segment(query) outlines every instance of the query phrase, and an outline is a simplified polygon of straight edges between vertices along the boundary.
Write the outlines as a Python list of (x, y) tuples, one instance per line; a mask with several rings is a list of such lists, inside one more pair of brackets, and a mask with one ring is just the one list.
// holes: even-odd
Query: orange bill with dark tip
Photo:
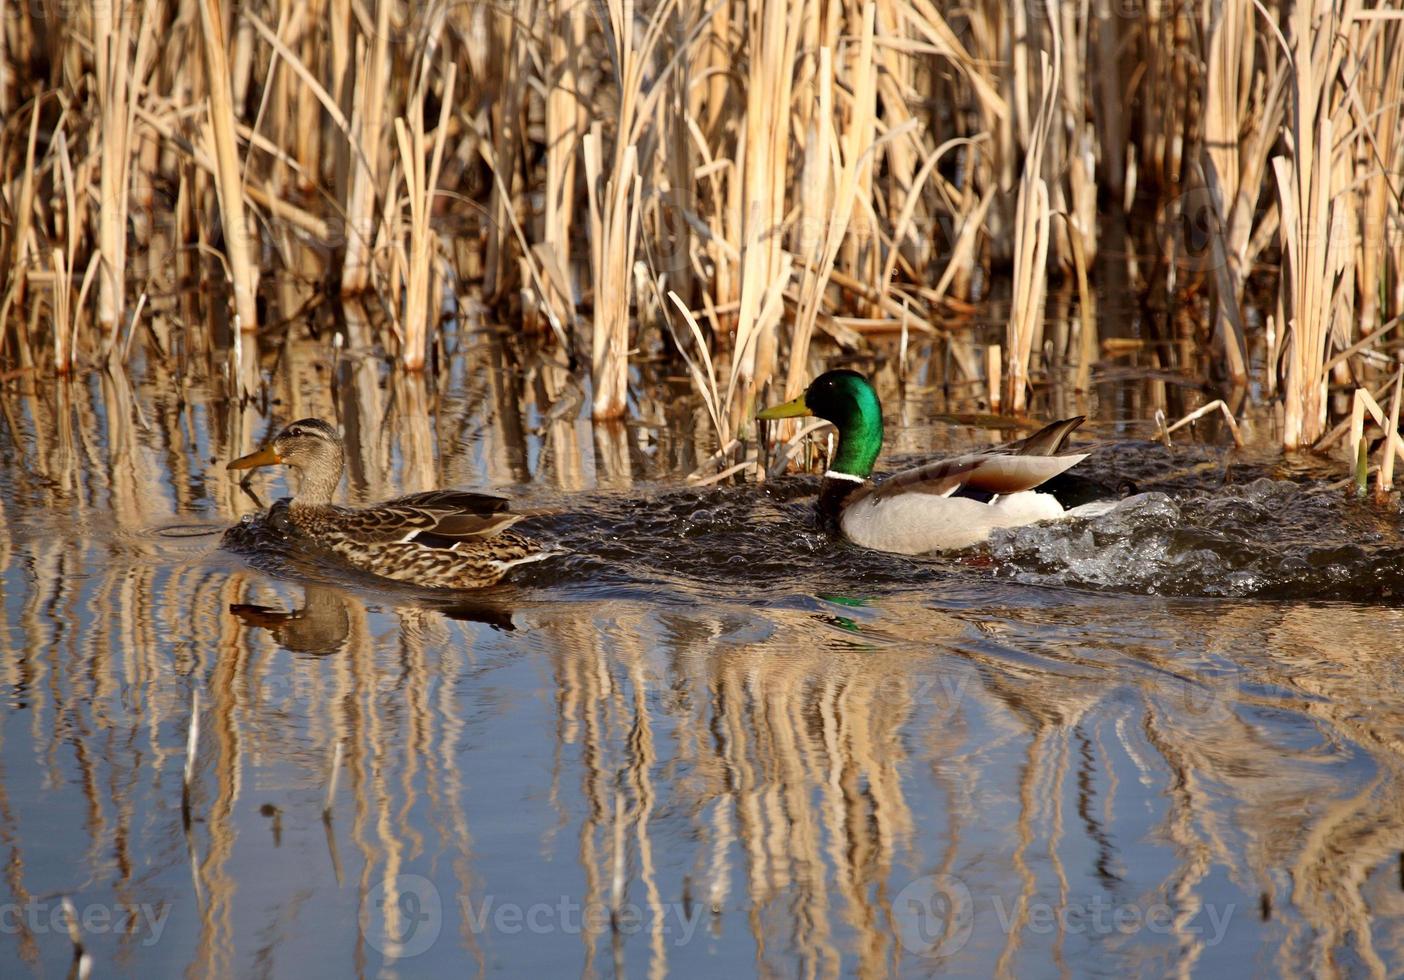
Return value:
[(269, 446), (250, 454), (241, 457), (228, 463), (226, 468), (231, 470), (248, 469), (281, 463), (282, 461), (273, 448)]

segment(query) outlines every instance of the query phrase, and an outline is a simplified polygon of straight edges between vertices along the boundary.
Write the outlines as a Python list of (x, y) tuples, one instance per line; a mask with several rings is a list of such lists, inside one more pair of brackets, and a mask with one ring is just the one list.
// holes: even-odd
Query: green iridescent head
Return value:
[(817, 416), (833, 423), (838, 430), (839, 444), (829, 471), (865, 480), (871, 473), (882, 446), (883, 432), (881, 406), (876, 392), (864, 376), (852, 370), (833, 370), (816, 377), (803, 395), (793, 401), (770, 407), (759, 413), (758, 418), (767, 419), (807, 416)]

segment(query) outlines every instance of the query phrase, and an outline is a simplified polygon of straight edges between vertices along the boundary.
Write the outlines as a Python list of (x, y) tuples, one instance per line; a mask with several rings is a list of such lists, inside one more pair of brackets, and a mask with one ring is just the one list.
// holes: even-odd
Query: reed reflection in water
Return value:
[[(645, 534), (624, 520), (601, 533), (594, 565), (575, 560), (460, 607), (405, 593), (272, 578), (212, 549), (219, 530), (257, 506), (217, 463), (253, 448), (276, 421), (312, 414), (339, 419), (348, 434), (352, 500), (452, 484), (507, 488), (549, 528), (648, 494), (712, 450), (683, 420), (696, 407), (658, 395), (640, 408), (646, 425), (601, 429), (576, 421), (568, 376), (549, 363), (523, 367), (496, 345), (465, 346), (446, 387), (434, 392), (355, 353), (292, 357), (262, 401), (218, 400), (198, 370), (176, 382), (111, 375), (3, 395), (0, 540), (6, 628), (0, 635), (0, 850), (0, 957), (24, 971), (65, 972), (74, 954), (58, 903), (70, 898), (95, 970), (140, 975), (419, 975), (430, 972), (880, 975), (1174, 972), (1391, 973), (1400, 969), (1404, 682), (1396, 665), (1402, 612), (1375, 604), (1170, 600), (1011, 585), (976, 567), (926, 565), (887, 579), (827, 566), (837, 552), (788, 527), (799, 507), (744, 486), (723, 493), (752, 517), (698, 546), (717, 552), (710, 576), (669, 575), (669, 541), (648, 530), (656, 567), (611, 558), (612, 540)], [(194, 705), (200, 729), (184, 820), (182, 777)], [(275, 474), (252, 484), (264, 499), (283, 492)], [(780, 566), (792, 571), (760, 582), (753, 569)]]

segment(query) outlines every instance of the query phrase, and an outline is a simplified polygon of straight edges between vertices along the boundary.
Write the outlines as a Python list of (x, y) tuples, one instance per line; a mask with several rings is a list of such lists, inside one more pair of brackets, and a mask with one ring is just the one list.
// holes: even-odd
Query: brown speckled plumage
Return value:
[(410, 495), (366, 508), (341, 507), (330, 502), (344, 470), (341, 441), (333, 427), (318, 419), (303, 419), (286, 427), (268, 448), (229, 463), (231, 470), (281, 463), (300, 471), (301, 486), (280, 516), (289, 529), (353, 567), (388, 579), (436, 588), (472, 589), (494, 585), (514, 566), (538, 560), (551, 554), (527, 537), (507, 531), (522, 515), (509, 513), (507, 498), (464, 491), (442, 490)]

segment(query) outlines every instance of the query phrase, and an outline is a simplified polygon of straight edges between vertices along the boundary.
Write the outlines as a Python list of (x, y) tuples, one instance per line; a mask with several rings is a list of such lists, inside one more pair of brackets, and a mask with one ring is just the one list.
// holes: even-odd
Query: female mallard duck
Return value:
[(465, 589), (493, 586), (514, 566), (543, 559), (551, 553), (525, 537), (506, 530), (524, 515), (507, 512), (508, 500), (499, 496), (450, 490), (414, 494), (366, 508), (341, 507), (331, 503), (345, 467), (342, 442), (334, 427), (316, 418), (296, 421), (284, 428), (268, 447), (228, 463), (231, 471), (281, 463), (298, 470), (302, 482), (282, 515), (289, 527), (350, 565), (384, 578), (431, 587)]
[(1057, 421), (1022, 440), (901, 471), (874, 485), (868, 480), (883, 443), (881, 404), (872, 386), (859, 372), (837, 369), (818, 376), (798, 399), (760, 411), (760, 420), (815, 415), (836, 425), (839, 440), (832, 464), (822, 479), (818, 506), (822, 516), (852, 542), (864, 547), (906, 555), (963, 548), (985, 541), (994, 529), (1020, 526), (1073, 514), (1088, 515), (1107, 509), (1104, 503), (1065, 510), (1054, 496), (1034, 489), (1085, 459), (1087, 454), (1062, 454), (1065, 442), (1084, 417)]

